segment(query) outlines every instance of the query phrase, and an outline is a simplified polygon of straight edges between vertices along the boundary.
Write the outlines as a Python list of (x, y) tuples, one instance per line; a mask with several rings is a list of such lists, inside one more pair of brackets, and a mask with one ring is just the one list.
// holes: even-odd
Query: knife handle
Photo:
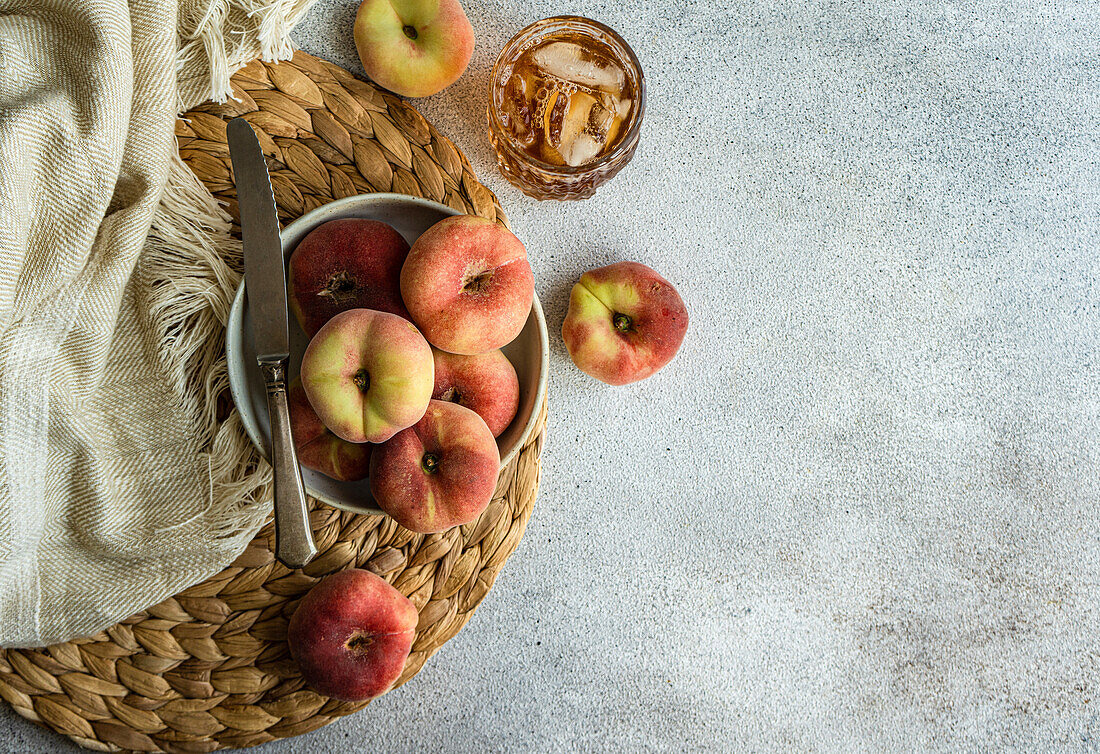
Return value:
[(317, 553), (310, 528), (305, 492), (292, 436), (286, 388), (285, 361), (260, 362), (266, 388), (271, 430), (271, 462), (274, 480), (274, 511), (276, 538), (275, 555), (280, 562), (292, 569), (304, 567)]

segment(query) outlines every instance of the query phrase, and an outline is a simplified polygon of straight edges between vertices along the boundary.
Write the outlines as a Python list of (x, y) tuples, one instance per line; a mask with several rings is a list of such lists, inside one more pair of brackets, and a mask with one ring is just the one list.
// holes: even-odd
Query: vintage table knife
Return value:
[(245, 268), (245, 285), (258, 361), (266, 386), (271, 432), (271, 460), (274, 476), (274, 505), (276, 536), (275, 556), (288, 568), (300, 568), (309, 562), (317, 553), (310, 529), (304, 487), (291, 433), (286, 385), (286, 370), (290, 353), (285, 267), (273, 194), (265, 161), (257, 138), (249, 123), (242, 118), (235, 118), (228, 123), (227, 136), (237, 189)]

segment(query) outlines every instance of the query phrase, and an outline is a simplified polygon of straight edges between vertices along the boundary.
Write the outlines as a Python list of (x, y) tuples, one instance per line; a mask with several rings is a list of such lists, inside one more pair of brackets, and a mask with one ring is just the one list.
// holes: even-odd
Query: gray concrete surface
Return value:
[[(1100, 495), (1100, 289), (1100, 10), (1087, 2), (581, 2), (487, 0), (465, 3), (478, 37), (471, 69), (454, 87), (416, 105), (465, 151), (527, 244), (550, 321), (561, 324), (571, 283), (584, 269), (626, 258), (649, 263), (678, 285), (691, 310), (692, 327), (678, 359), (656, 377), (632, 387), (609, 389), (577, 372), (555, 338), (543, 487), (526, 537), (472, 622), (412, 682), (358, 714), (300, 739), (261, 747), (265, 754), (331, 751), (1094, 751), (1100, 748), (1100, 547), (1097, 530)], [(524, 23), (563, 11), (590, 15), (622, 31), (644, 62), (650, 95), (645, 132), (634, 162), (590, 201), (562, 205), (528, 200), (496, 174), (483, 127), (486, 76), (496, 51)], [(360, 72), (351, 37), (355, 0), (322, 0), (296, 34), (302, 47)], [(5, 712), (0, 718), (0, 750), (66, 750), (68, 745)]]

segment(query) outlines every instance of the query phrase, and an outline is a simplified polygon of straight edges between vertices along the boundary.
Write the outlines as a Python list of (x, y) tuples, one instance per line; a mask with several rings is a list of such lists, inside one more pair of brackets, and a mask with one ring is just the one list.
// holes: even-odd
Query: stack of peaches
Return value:
[(290, 306), (310, 341), (302, 360), (299, 380), (290, 389), (292, 428), (301, 464), (343, 482), (368, 478), (377, 506), (408, 529), (421, 533), (438, 532), (476, 519), (489, 503), (497, 481), (500, 460), (495, 439), (511, 422), (518, 408), (519, 388), (516, 371), (500, 350), (522, 330), (532, 306), (533, 279), (523, 243), (503, 226), (476, 216), (455, 216), (439, 222), (418, 237), (411, 248), (393, 227), (372, 219), (341, 219), (319, 225), (296, 246), (289, 263)]
[[(488, 505), (498, 480), (500, 460), (495, 439), (511, 422), (518, 408), (519, 388), (516, 371), (499, 349), (520, 334), (532, 307), (533, 277), (522, 242), (502, 226), (475, 216), (455, 216), (439, 222), (419, 236), (411, 248), (391, 225), (368, 219), (338, 219), (318, 226), (296, 246), (289, 263), (289, 304), (310, 341), (303, 356), (299, 379), (289, 389), (292, 429), (301, 464), (344, 482), (368, 477), (376, 504), (405, 528), (427, 534), (475, 520)], [(319, 693), (345, 700), (366, 700), (384, 693), (400, 677), (414, 637), (419, 615), (413, 603), (377, 575), (354, 568), (325, 578), (306, 595), (290, 620), (288, 646), (305, 681)]]
[[(533, 277), (523, 244), (504, 227), (476, 216), (455, 216), (435, 224), (410, 247), (389, 224), (363, 219), (334, 220), (318, 227), (302, 240), (290, 257), (290, 305), (310, 341), (302, 360), (300, 380), (291, 386), (292, 429), (302, 464), (343, 481), (368, 478), (376, 504), (403, 526), (417, 532), (436, 532), (474, 520), (486, 507), (496, 486), (500, 463), (495, 437), (510, 424), (518, 409), (519, 389), (516, 371), (499, 349), (520, 334), (533, 304)], [(400, 677), (415, 636), (419, 615), (413, 603), (376, 574), (351, 568), (325, 578), (304, 597), (290, 620), (287, 643), (305, 681), (320, 694), (349, 701), (368, 700), (387, 691)], [(621, 385), (649, 377), (673, 358), (687, 331), (687, 311), (674, 287), (648, 266), (626, 261), (586, 272), (573, 288), (561, 335), (576, 366), (605, 383)]]

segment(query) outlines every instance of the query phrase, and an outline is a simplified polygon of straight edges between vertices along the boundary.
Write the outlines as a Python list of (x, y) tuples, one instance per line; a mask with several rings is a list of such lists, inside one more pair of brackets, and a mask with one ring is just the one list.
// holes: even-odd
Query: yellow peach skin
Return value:
[(372, 445), (368, 443), (352, 443), (341, 439), (326, 428), (310, 404), (299, 379), (294, 381), (288, 388), (288, 402), (291, 418), (292, 433), (300, 465), (319, 472), (331, 478), (342, 481), (353, 481), (367, 478)]
[(682, 300), (673, 286), (651, 268), (636, 262), (621, 262), (584, 273), (571, 292), (569, 306), (562, 330), (562, 336), (572, 361), (585, 373), (611, 385), (622, 385), (646, 378), (667, 364), (679, 349), (687, 329), (688, 315)]
[(321, 328), (306, 347), (301, 366), (301, 381), (309, 402), (325, 426), (338, 437), (349, 442), (383, 442), (399, 431), (416, 423), (427, 408), (434, 385), (434, 365), (430, 346), (413, 324), (394, 314), (366, 309), (352, 309), (336, 315)]
[(437, 93), (456, 81), (464, 71), (472, 55), (474, 40), (472, 28), (458, 0), (364, 0), (358, 10), (353, 30), (357, 51), (367, 75), (380, 85), (402, 96), (423, 97)]

